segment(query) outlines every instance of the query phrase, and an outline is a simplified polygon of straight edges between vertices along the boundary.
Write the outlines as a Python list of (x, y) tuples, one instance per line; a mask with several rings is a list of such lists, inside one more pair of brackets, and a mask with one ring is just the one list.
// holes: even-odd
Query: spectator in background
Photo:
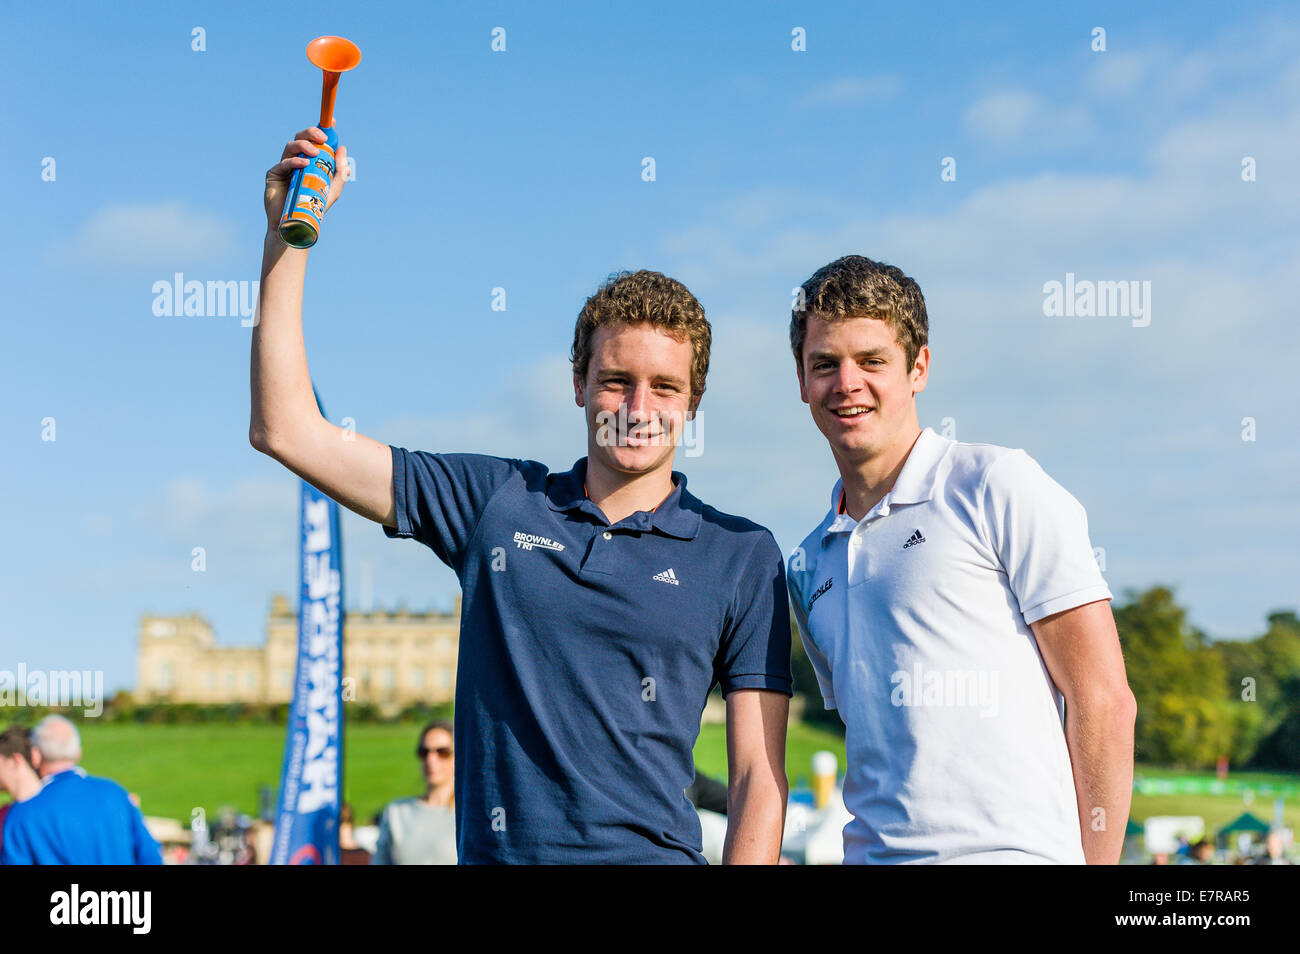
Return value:
[(0, 853), (3, 849), (3, 828), (5, 819), (13, 804), (27, 800), (41, 790), (40, 780), (30, 761), (30, 732), (26, 727), (14, 724), (0, 734), (0, 790), (7, 792), (13, 801), (0, 806)]
[(350, 803), (345, 802), (341, 805), (339, 827), (340, 865), (367, 865), (371, 863), (371, 853), (358, 845), (354, 835), (354, 810)]
[(38, 722), (31, 734), (32, 762), (41, 779), (41, 789), (27, 800), (13, 804), (7, 816), (0, 859), (3, 864), (162, 864), (160, 847), (146, 829), (141, 814), (120, 785), (108, 779), (91, 776), (76, 765), (82, 756), (78, 730), (68, 719), (53, 714)]
[(1282, 833), (1275, 829), (1270, 831), (1266, 837), (1266, 853), (1254, 861), (1255, 864), (1266, 865), (1291, 865), (1290, 861), (1285, 857)]
[(1188, 864), (1205, 865), (1215, 864), (1214, 853), (1214, 842), (1207, 838), (1202, 838), (1190, 846), (1187, 859), (1184, 863)]
[(428, 724), (421, 732), (416, 753), (422, 767), (426, 789), (423, 796), (400, 799), (391, 802), (382, 813), (378, 843), (370, 863), (376, 865), (457, 864), (454, 791), (454, 739), (452, 722), (438, 720)]

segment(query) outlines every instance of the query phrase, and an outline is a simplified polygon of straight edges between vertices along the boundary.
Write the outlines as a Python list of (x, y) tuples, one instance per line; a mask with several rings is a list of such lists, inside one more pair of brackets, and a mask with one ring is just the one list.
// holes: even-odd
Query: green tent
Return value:
[(1218, 833), (1223, 834), (1240, 831), (1266, 833), (1270, 831), (1270, 826), (1249, 812), (1246, 812), (1221, 828)]

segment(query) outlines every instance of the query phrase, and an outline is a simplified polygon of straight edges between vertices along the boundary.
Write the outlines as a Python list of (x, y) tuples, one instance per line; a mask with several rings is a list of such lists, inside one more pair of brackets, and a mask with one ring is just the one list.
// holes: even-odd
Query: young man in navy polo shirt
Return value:
[(1108, 600), (1111, 595), (1094, 561), (1083, 507), (1022, 450), (949, 440), (919, 425), (915, 398), (929, 380), (928, 320), (920, 287), (897, 268), (850, 255), (821, 268), (804, 285), (789, 328), (800, 392), (829, 445), (839, 472), (826, 516), (791, 556), (789, 582), (794, 609), (828, 708), (837, 708), (846, 726), (845, 804), (854, 817), (844, 830), (846, 863), (1117, 863), (1132, 795), (1134, 705)]
[(316, 131), (307, 130), (285, 147), (284, 160), (268, 172), (268, 222), (259, 319), (253, 334), (251, 443), (347, 507), (383, 525), (386, 535), (420, 540), (457, 573), (463, 592), (455, 725), (457, 833), (461, 863), (702, 863), (700, 821), (683, 791), (693, 782), (693, 749), (707, 695), (717, 683), (726, 697), (729, 768), (729, 821), (724, 861), (770, 863), (778, 861), (787, 792), (784, 755), (790, 676), (790, 638), (783, 558), (769, 531), (747, 520), (721, 513), (694, 497), (671, 464), (682, 427), (698, 408), (708, 370), (710, 331), (702, 307), (684, 286), (655, 271), (615, 276), (588, 299), (578, 318), (572, 349), (575, 403), (586, 411), (588, 455), (566, 472), (552, 473), (538, 462), (478, 455), (413, 452), (345, 433), (321, 417), (313, 400), (301, 330), (301, 302), (307, 252), (285, 247), (275, 229), (285, 181)]

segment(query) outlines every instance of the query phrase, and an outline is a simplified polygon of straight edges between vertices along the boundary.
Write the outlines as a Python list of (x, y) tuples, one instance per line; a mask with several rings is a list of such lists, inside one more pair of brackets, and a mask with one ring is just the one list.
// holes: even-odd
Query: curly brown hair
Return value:
[(928, 343), (928, 320), (924, 298), (917, 283), (896, 267), (877, 262), (861, 255), (848, 255), (820, 268), (801, 287), (802, 295), (793, 308), (789, 331), (791, 348), (801, 375), (807, 316), (812, 313), (829, 322), (855, 317), (866, 317), (887, 320), (905, 354), (908, 368), (912, 367), (922, 347)]
[(692, 405), (698, 401), (704, 392), (710, 357), (711, 329), (701, 304), (683, 284), (658, 272), (641, 270), (633, 272), (625, 271), (611, 274), (586, 301), (577, 318), (570, 357), (575, 375), (585, 380), (591, 356), (591, 344), (598, 328), (614, 328), (647, 322), (680, 340), (688, 340), (692, 346), (691, 395)]

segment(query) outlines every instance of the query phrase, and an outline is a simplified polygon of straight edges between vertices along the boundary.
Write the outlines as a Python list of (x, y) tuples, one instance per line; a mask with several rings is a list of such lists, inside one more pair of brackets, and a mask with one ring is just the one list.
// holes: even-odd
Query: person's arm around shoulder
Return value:
[[(302, 131), (284, 147), (281, 160), (267, 171), (264, 201), (269, 226), (265, 238), (258, 319), (253, 328), (251, 352), (251, 406), (249, 440), (253, 447), (274, 459), (350, 510), (386, 526), (396, 527), (392, 456), (389, 446), (330, 424), (320, 413), (313, 394), (303, 338), (302, 302), (308, 250), (291, 248), (278, 237), (278, 220), (293, 172), (310, 161), (298, 158), (299, 151), (314, 157), (325, 136), (315, 127)], [(347, 177), (339, 174), (332, 181), (327, 209), (338, 199)], [(346, 147), (338, 147), (337, 167), (346, 165)]]

